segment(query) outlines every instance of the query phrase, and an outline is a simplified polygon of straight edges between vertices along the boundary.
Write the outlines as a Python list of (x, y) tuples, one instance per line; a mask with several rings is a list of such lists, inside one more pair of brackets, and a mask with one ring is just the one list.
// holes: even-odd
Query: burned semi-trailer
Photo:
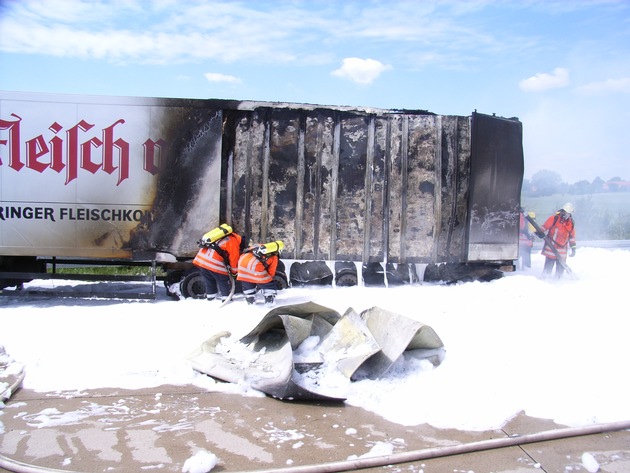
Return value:
[(50, 271), (43, 262), (71, 260), (87, 264), (151, 262), (164, 268), (167, 289), (180, 285), (183, 296), (194, 296), (202, 290), (192, 261), (201, 235), (222, 223), (227, 223), (252, 243), (281, 239), (285, 245), (279, 284), (369, 284), (493, 277), (497, 270), (511, 269), (518, 255), (518, 224), (523, 171), (522, 122), (474, 112), (469, 116), (449, 116), (414, 110), (394, 110), (248, 101), (47, 95), (0, 91), (0, 284), (6, 288)]

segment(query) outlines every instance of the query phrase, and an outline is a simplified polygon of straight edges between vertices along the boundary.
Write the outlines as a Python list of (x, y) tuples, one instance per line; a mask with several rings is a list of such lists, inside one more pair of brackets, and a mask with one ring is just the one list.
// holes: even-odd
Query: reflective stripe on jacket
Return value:
[[(228, 271), (223, 256), (211, 247), (203, 247), (198, 252), (193, 261), (194, 266), (201, 267), (213, 272), (227, 275)], [(241, 236), (233, 233), (216, 242), (219, 248), (227, 253), (229, 266), (231, 271), (235, 272), (238, 266), (238, 259), (240, 255), (240, 250)]]
[(242, 254), (239, 260), (237, 280), (241, 281), (250, 282), (256, 284), (264, 284), (272, 281), (275, 274), (278, 263), (278, 256), (276, 255), (270, 256), (266, 261), (268, 268), (267, 270), (263, 263), (251, 252), (247, 252)]
[[(540, 228), (547, 232), (547, 235), (552, 241), (561, 258), (566, 259), (568, 252), (568, 248), (576, 245), (576, 237), (574, 223), (572, 217), (564, 221), (557, 215), (551, 215)], [(542, 254), (547, 257), (554, 259), (557, 257), (548, 244), (545, 244), (542, 251)]]

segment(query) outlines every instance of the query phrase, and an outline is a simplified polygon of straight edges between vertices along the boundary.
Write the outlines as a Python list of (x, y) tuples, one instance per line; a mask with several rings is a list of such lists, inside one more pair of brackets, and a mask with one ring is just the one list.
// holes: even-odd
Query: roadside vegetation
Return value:
[(582, 181), (571, 185), (564, 183), (558, 174), (550, 171), (541, 171), (532, 177), (532, 181), (524, 180), (521, 196), (521, 204), (524, 209), (535, 213), (537, 222), (543, 223), (545, 219), (559, 209), (567, 202), (571, 202), (575, 208), (574, 217), (578, 239), (585, 240), (630, 240), (630, 183), (618, 177), (605, 181), (597, 177), (592, 182)]
[[(151, 276), (152, 267), (147, 266), (104, 265), (91, 266), (75, 265), (57, 265), (54, 271), (56, 274), (67, 275), (81, 275), (120, 278), (129, 277), (147, 277)], [(167, 276), (159, 264), (156, 268), (156, 275), (159, 280)], [(48, 264), (47, 272), (52, 274), (52, 265)]]

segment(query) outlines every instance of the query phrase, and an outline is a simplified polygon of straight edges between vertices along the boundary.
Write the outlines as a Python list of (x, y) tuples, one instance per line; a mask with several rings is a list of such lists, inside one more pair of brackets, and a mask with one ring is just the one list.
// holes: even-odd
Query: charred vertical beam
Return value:
[(251, 170), (253, 158), (252, 155), (253, 149), (252, 124), (253, 118), (251, 114), (246, 121), (245, 138), (245, 145), (243, 158), (245, 168), (241, 170), (244, 181), (244, 188), (245, 200), (243, 208), (242, 225), (240, 223), (236, 225), (237, 229), (245, 235), (252, 236), (252, 217), (251, 213), (253, 200), (252, 195), (252, 175)]
[(303, 186), (302, 212), (300, 242), (300, 252), (295, 256), (299, 259), (309, 259), (316, 258), (316, 249), (319, 243), (319, 236), (318, 232), (319, 224), (318, 214), (319, 210), (320, 188), (319, 170), (321, 133), (320, 126), (321, 116), (316, 113), (308, 113), (305, 118), (304, 147), (304, 169), (302, 182)]
[(296, 188), (295, 232), (295, 249), (293, 257), (296, 258), (303, 253), (303, 228), (304, 212), (305, 190), (305, 152), (306, 145), (305, 141), (306, 125), (306, 114), (301, 112), (299, 120), (298, 153)]
[(457, 135), (457, 117), (441, 117), (442, 129), (438, 147), (440, 155), (440, 196), (439, 200), (441, 209), (442, 209), (439, 228), (436, 234), (437, 238), (436, 251), (436, 261), (446, 258), (448, 261), (451, 248), (452, 236), (454, 228), (454, 223), (456, 214), (457, 184), (456, 174), (457, 152), (458, 148), (456, 139)]
[(471, 121), (470, 117), (462, 118), (457, 118), (457, 143), (458, 147), (456, 167), (456, 186), (457, 190), (456, 217), (454, 223), (454, 228), (448, 254), (451, 255), (452, 261), (466, 261), (467, 247), (467, 225), (469, 209), (468, 203), (470, 192), (470, 174), (471, 152)]
[(374, 185), (374, 179), (376, 144), (376, 120), (374, 115), (369, 115), (368, 125), (365, 176), (365, 205), (363, 237), (363, 249), (361, 257), (361, 261), (368, 262), (372, 249), (373, 218), (375, 213), (379, 213), (380, 209), (375, 204), (376, 195)]
[(408, 198), (407, 200), (409, 181), (408, 171), (409, 161), (409, 117), (404, 114), (402, 121), (401, 165), (401, 193), (400, 197), (401, 201), (400, 243), (399, 254), (399, 258), (398, 262), (404, 262), (406, 259), (406, 255), (408, 220)]
[(337, 120), (337, 112), (319, 111), (320, 118), (319, 122), (318, 165), (316, 170), (318, 183), (317, 190), (318, 205), (316, 218), (317, 226), (317, 245), (315, 246), (317, 259), (330, 259), (331, 236), (332, 228), (336, 222), (336, 216), (330, 212), (339, 204), (335, 200), (336, 194), (338, 158), (335, 157), (335, 147), (339, 140), (335, 137)]
[(379, 125), (375, 130), (375, 174), (376, 174), (374, 194), (377, 196), (380, 209), (379, 214), (381, 219), (380, 224), (375, 224), (372, 226), (373, 230), (370, 253), (364, 256), (370, 261), (375, 260), (387, 262), (389, 242), (390, 215), (389, 190), (389, 180), (391, 163), (389, 157), (391, 153), (391, 116), (386, 116), (378, 121)]
[(272, 124), (272, 119), (271, 114), (268, 110), (263, 121), (264, 127), (264, 134), (262, 150), (262, 174), (261, 203), (260, 232), (259, 242), (265, 242), (268, 240), (269, 232), (269, 224), (268, 220), (270, 215), (273, 215), (273, 211), (269, 204), (270, 182), (269, 178), (270, 156), (270, 149), (271, 145), (270, 140), (270, 136)]
[(220, 196), (219, 223), (227, 222), (231, 223), (232, 219), (233, 202), (232, 200), (234, 183), (233, 178), (234, 158), (233, 153), (235, 137), (234, 134), (235, 126), (234, 122), (235, 118), (233, 114), (229, 111), (223, 111), (223, 115), (221, 137), (221, 163)]
[(321, 160), (322, 162), (321, 147), (323, 128), (320, 119), (317, 122), (316, 142), (315, 159), (312, 170), (313, 175), (312, 178), (314, 180), (313, 185), (312, 193), (314, 201), (312, 220), (313, 222), (313, 256), (316, 260), (321, 258), (319, 249), (320, 245), (320, 237), (319, 232), (320, 228), (321, 206), (322, 205), (321, 198)]
[(329, 212), (331, 220), (329, 237), (330, 236), (328, 253), (331, 260), (337, 259), (337, 241), (338, 235), (337, 204), (338, 200), (336, 197), (338, 194), (340, 161), (341, 137), (341, 117), (335, 113), (334, 118), (333, 132), (332, 155), (330, 170), (330, 205)]
[[(435, 224), (433, 233), (434, 237), (434, 243), (431, 255), (431, 263), (438, 260), (439, 241), (442, 233), (442, 207), (443, 197), (442, 192), (443, 172), (448, 170), (448, 152), (442, 146), (443, 134), (443, 120), (441, 116), (435, 116), (435, 158), (434, 163), (435, 167), (434, 176), (434, 220)], [(442, 168), (445, 163), (447, 169)], [(444, 155), (445, 150), (447, 152), (445, 157)], [(444, 163), (443, 160), (447, 161)]]
[(403, 233), (402, 223), (403, 217), (403, 204), (402, 200), (403, 192), (403, 155), (406, 148), (404, 145), (404, 115), (397, 114), (391, 116), (389, 120), (387, 141), (389, 151), (387, 155), (388, 171), (386, 176), (387, 184), (387, 207), (386, 211), (388, 216), (386, 256), (386, 261), (391, 262), (401, 262), (401, 253)]

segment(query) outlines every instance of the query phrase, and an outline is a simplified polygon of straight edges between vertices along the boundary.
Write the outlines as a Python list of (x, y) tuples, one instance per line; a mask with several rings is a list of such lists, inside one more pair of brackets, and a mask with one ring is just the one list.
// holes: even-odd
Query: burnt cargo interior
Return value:
[(523, 172), (522, 127), (518, 120), (473, 113), (470, 117), (436, 115), (426, 112), (391, 111), (375, 113), (319, 108), (312, 109), (260, 107), (249, 110), (224, 110), (223, 124), (221, 216), (254, 242), (280, 239), (285, 242), (284, 259), (402, 263), (470, 263), (479, 262), (505, 264), (517, 258), (518, 211)]

